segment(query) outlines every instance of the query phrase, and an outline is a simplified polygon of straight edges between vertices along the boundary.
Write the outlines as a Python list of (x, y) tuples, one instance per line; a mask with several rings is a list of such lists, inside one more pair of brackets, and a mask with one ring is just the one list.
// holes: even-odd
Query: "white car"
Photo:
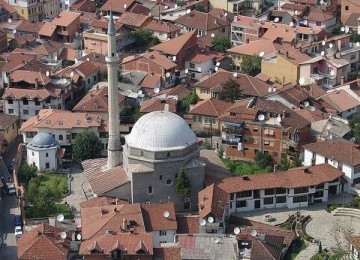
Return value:
[(8, 183), (7, 186), (8, 190), (8, 194), (11, 195), (12, 195), (16, 194), (16, 190), (14, 184), (12, 183)]
[(21, 226), (16, 226), (15, 229), (15, 237), (18, 238), (23, 234)]

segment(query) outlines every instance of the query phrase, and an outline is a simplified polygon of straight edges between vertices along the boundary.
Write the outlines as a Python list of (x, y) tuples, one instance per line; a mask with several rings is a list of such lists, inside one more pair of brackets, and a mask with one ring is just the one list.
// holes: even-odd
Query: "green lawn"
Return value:
[(60, 181), (59, 186), (63, 188), (65, 194), (67, 190), (67, 174), (61, 173), (57, 173), (59, 174), (42, 174), (36, 177), (40, 179), (40, 182), (41, 180), (40, 186), (43, 187), (50, 185), (54, 179), (58, 178)]
[(73, 219), (74, 217), (70, 209), (70, 207), (64, 204), (55, 204), (55, 207), (51, 208), (47, 215), (42, 214), (35, 211), (34, 207), (26, 207), (25, 209), (25, 213), (27, 218), (34, 218), (51, 217), (56, 216), (59, 214), (63, 214), (66, 220), (67, 219)]
[(224, 159), (223, 160), (223, 161), (226, 167), (227, 168), (236, 175), (247, 175), (262, 174), (267, 173), (272, 171), (272, 169), (268, 167), (269, 168), (262, 168), (258, 166), (255, 162), (248, 161), (232, 160), (228, 158)]
[(305, 244), (304, 240), (299, 237), (296, 237), (291, 244), (284, 258), (284, 260), (292, 260), (296, 259), (296, 256), (303, 250), (307, 247), (306, 242)]

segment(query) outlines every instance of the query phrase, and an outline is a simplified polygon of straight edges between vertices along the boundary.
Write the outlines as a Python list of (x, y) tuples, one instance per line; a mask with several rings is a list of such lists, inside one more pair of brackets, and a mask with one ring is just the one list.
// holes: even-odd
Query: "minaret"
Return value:
[(119, 118), (120, 114), (118, 96), (118, 74), (119, 58), (117, 53), (114, 22), (112, 12), (111, 10), (108, 23), (108, 52), (105, 60), (107, 64), (108, 84), (108, 94), (109, 132), (108, 155), (108, 169), (113, 168), (121, 164), (122, 160), (122, 149), (120, 139), (120, 120)]

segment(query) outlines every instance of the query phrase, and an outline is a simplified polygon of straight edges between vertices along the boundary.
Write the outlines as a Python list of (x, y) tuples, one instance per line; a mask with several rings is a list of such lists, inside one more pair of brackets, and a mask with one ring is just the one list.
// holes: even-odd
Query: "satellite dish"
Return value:
[(321, 56), (324, 56), (325, 54), (325, 52), (323, 51), (321, 51)]
[(215, 71), (218, 71), (219, 68), (217, 67), (215, 67)]
[(190, 9), (187, 9), (186, 13), (188, 14), (192, 11)]
[(312, 112), (316, 111), (315, 110), (315, 107), (313, 106), (309, 106), (309, 110)]
[(213, 223), (214, 222), (214, 218), (210, 216), (209, 218), (208, 216), (208, 221), (209, 223)]
[(329, 45), (330, 50), (331, 49), (333, 48), (333, 44), (331, 42)]
[(345, 29), (345, 33), (348, 33), (350, 30), (348, 26), (346, 26)]
[(324, 41), (322, 41), (322, 45), (325, 46), (326, 42)]
[(57, 61), (58, 57), (56, 56), (55, 55), (54, 60)]
[(201, 219), (200, 222), (200, 226), (205, 226), (206, 224), (206, 220), (205, 219)]
[(213, 238), (213, 242), (216, 244), (217, 244), (221, 241), (220, 240), (218, 237), (214, 237), (216, 238)]
[(143, 94), (143, 92), (144, 91), (140, 90), (137, 92), (139, 95)]
[(273, 92), (272, 91), (272, 87), (269, 87), (268, 90), (269, 93)]
[(305, 101), (304, 104), (305, 107), (308, 107), (309, 106), (309, 102), (307, 101)]
[(62, 239), (66, 239), (67, 235), (66, 232), (61, 232), (60, 236)]
[(323, 5), (324, 3), (324, 1), (322, 0), (320, 1), (320, 5)]
[(154, 88), (154, 93), (159, 93), (160, 91), (160, 89), (158, 88)]
[(224, 15), (226, 18), (228, 14), (226, 13)]
[(331, 140), (333, 139), (333, 135), (331, 133), (329, 136), (330, 141)]
[(262, 121), (266, 118), (265, 117), (263, 114), (259, 114), (258, 116), (258, 120), (261, 121)]
[(306, 20), (304, 20), (303, 23), (305, 26), (308, 25), (308, 21)]
[(276, 119), (279, 124), (282, 120), (281, 116), (279, 114), (277, 118), (278, 119)]
[(301, 85), (303, 85), (305, 82), (305, 78), (301, 77), (300, 76), (299, 83)]
[(127, 7), (127, 4), (124, 4), (124, 9), (128, 8)]
[(216, 66), (220, 66), (220, 62), (218, 62), (217, 61)]
[(12, 19), (10, 17), (7, 21), (9, 22), (7, 23), (11, 23), (12, 21)]
[(213, 34), (212, 32), (211, 37), (214, 38), (215, 36), (214, 32)]
[(201, 67), (197, 67), (197, 71), (200, 72), (201, 72)]
[(16, 34), (17, 30), (15, 28), (13, 31), (13, 34)]
[(167, 78), (170, 77), (171, 74), (168, 72), (165, 74)]
[(356, 45), (358, 48), (360, 46), (360, 42), (357, 42)]
[(279, 18), (277, 17), (275, 17), (274, 21), (275, 23), (279, 22)]
[(179, 6), (176, 4), (175, 3), (174, 8), (177, 8)]
[(176, 56), (173, 56), (172, 59), (175, 63), (176, 60)]
[(87, 58), (86, 61), (89, 61), (89, 58)]
[(233, 74), (233, 77), (237, 78), (237, 74), (238, 75), (235, 71)]
[(57, 221), (59, 221), (60, 222), (64, 220), (64, 215), (62, 214), (57, 215), (57, 219), (56, 217)]
[(74, 77), (74, 73), (73, 70), (70, 74), (70, 77), (73, 78)]
[(259, 56), (262, 57), (266, 54), (264, 52), (260, 52)]
[(251, 236), (256, 237), (257, 233), (257, 231), (256, 230), (252, 230), (251, 232)]
[(188, 69), (185, 69), (185, 70), (186, 75), (189, 71)]
[(290, 22), (289, 25), (292, 26), (295, 24), (292, 22)]
[(82, 237), (81, 234), (77, 234), (76, 238), (79, 242), (80, 241)]
[(239, 227), (235, 227), (234, 230), (234, 234), (237, 235), (239, 234), (241, 230), (240, 229)]
[(164, 217), (167, 218), (169, 217), (170, 213), (168, 211), (164, 211), (163, 214)]
[(330, 130), (332, 126), (331, 124), (328, 124), (326, 127), (327, 130)]
[(75, 59), (75, 63), (78, 63), (78, 59)]
[(46, 71), (46, 76), (49, 77), (50, 73), (49, 71)]
[(344, 32), (345, 31), (345, 27), (341, 27), (341, 31)]

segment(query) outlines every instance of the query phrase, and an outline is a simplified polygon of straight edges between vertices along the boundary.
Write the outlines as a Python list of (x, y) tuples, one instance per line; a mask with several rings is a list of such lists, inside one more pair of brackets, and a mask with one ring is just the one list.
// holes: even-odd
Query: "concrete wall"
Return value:
[[(125, 184), (110, 191), (105, 194), (104, 195), (111, 197), (119, 198), (127, 200), (130, 202), (131, 202), (131, 183), (129, 182)], [(98, 195), (102, 195), (103, 194), (96, 194)]]
[(261, 73), (262, 73), (270, 77), (273, 82), (276, 79), (278, 79), (282, 82), (285, 77), (285, 84), (291, 83), (296, 85), (299, 77), (299, 72), (298, 67), (285, 59), (281, 56), (277, 54), (276, 62), (262, 60), (261, 65)]
[[(55, 171), (57, 168), (57, 160), (56, 155), (57, 147), (49, 149), (37, 151), (27, 148), (27, 161), (28, 165), (35, 164), (38, 169), (42, 172), (49, 171)], [(46, 163), (49, 163), (49, 167), (46, 167)]]
[(166, 235), (160, 235), (160, 231), (154, 231), (152, 232), (153, 242), (153, 247), (156, 248), (160, 248), (160, 243), (173, 243), (175, 242), (174, 239), (176, 232), (176, 230), (166, 230)]

